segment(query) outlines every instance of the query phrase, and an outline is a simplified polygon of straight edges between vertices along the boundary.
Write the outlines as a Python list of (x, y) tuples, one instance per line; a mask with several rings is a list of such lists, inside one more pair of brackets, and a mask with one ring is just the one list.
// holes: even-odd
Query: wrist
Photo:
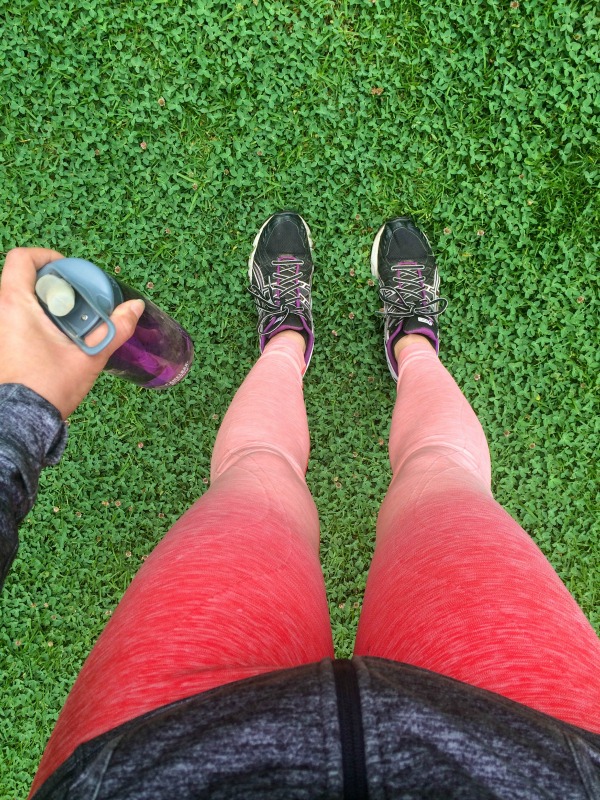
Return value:
[(70, 405), (67, 399), (62, 392), (53, 387), (46, 385), (41, 381), (18, 375), (10, 374), (5, 374), (0, 371), (0, 388), (7, 386), (22, 387), (32, 392), (48, 404), (65, 420), (72, 411), (76, 407), (77, 403)]
[(57, 407), (37, 392), (20, 383), (0, 383), (0, 438), (16, 441), (27, 440), (35, 450), (42, 466), (58, 463), (66, 445), (67, 435), (67, 427)]

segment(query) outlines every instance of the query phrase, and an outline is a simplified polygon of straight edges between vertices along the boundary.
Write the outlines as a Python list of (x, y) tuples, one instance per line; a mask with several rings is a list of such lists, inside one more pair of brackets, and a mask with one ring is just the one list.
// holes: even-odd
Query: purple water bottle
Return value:
[[(67, 258), (51, 262), (38, 271), (36, 293), (44, 311), (61, 330), (87, 354), (96, 355), (112, 341), (117, 330), (109, 318), (116, 306), (127, 300), (141, 298), (145, 303), (145, 309), (131, 338), (113, 353), (106, 365), (105, 371), (146, 388), (163, 389), (175, 385), (188, 374), (193, 358), (193, 344), (189, 335), (178, 323), (140, 293), (103, 272), (100, 268), (88, 261), (76, 258)], [(108, 328), (106, 335), (98, 345), (90, 348), (83, 339), (104, 322)]]

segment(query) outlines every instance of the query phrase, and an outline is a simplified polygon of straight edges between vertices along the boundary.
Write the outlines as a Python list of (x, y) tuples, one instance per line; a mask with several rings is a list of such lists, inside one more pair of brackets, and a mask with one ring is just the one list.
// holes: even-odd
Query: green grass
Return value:
[(390, 475), (385, 446), (394, 394), (383, 356), (377, 294), (369, 284), (368, 255), (374, 231), (389, 214), (412, 213), (434, 242), (450, 310), (442, 318), (442, 356), (480, 417), (492, 450), (495, 496), (535, 538), (594, 624), (600, 630), (600, 550), (595, 462), (598, 445), (597, 276), (599, 71), (598, 18), (586, 0), (504, 0), (358, 0), (149, 2), (0, 0), (4, 29), (0, 44), (0, 250), (19, 245), (45, 245), (92, 260), (144, 290), (192, 332), (198, 356), (189, 378), (171, 392), (151, 394), (104, 375), (71, 420), (70, 445), (60, 466), (44, 473), (37, 506), (22, 527), (22, 548), (2, 595), (0, 770), (0, 800), (24, 797), (56, 716), (86, 654), (142, 561), (180, 513), (205, 490), (214, 435), (236, 388), (257, 355), (253, 306), (245, 290), (245, 266), (252, 238), (265, 217), (281, 207), (296, 207), (308, 220), (316, 241), (315, 308), (317, 347), (305, 388), (313, 445), (308, 477), (322, 519), (322, 554), (338, 654), (350, 653), (372, 549), (376, 514)]

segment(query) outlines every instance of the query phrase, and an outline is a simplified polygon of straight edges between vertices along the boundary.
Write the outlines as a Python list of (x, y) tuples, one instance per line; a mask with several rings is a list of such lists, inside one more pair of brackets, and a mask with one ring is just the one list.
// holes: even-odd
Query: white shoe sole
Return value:
[(371, 272), (374, 277), (379, 278), (378, 265), (378, 251), (381, 237), (385, 228), (386, 224), (384, 224), (378, 231), (372, 245), (371, 252), (370, 260), (371, 266)]

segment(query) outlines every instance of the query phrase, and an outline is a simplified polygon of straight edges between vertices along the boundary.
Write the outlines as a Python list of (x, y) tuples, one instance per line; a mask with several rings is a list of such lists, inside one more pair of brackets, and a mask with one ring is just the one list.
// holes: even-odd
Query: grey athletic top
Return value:
[[(324, 661), (229, 684), (158, 709), (81, 745), (36, 793), (34, 800), (224, 800), (231, 798), (278, 800), (414, 798), (472, 800), (556, 798), (574, 800), (600, 798), (600, 737), (496, 695), (422, 669), (382, 659), (356, 658), (351, 661)], [(66, 443), (66, 430), (56, 409), (25, 387), (0, 385), (0, 575), (3, 579), (17, 549), (17, 525), (34, 503), (41, 466), (57, 463)]]
[(67, 438), (67, 429), (57, 409), (32, 390), (17, 384), (0, 384), (0, 590), (18, 549), (18, 526), (32, 508), (37, 495), (39, 477), (42, 467), (57, 464), (65, 449)]

